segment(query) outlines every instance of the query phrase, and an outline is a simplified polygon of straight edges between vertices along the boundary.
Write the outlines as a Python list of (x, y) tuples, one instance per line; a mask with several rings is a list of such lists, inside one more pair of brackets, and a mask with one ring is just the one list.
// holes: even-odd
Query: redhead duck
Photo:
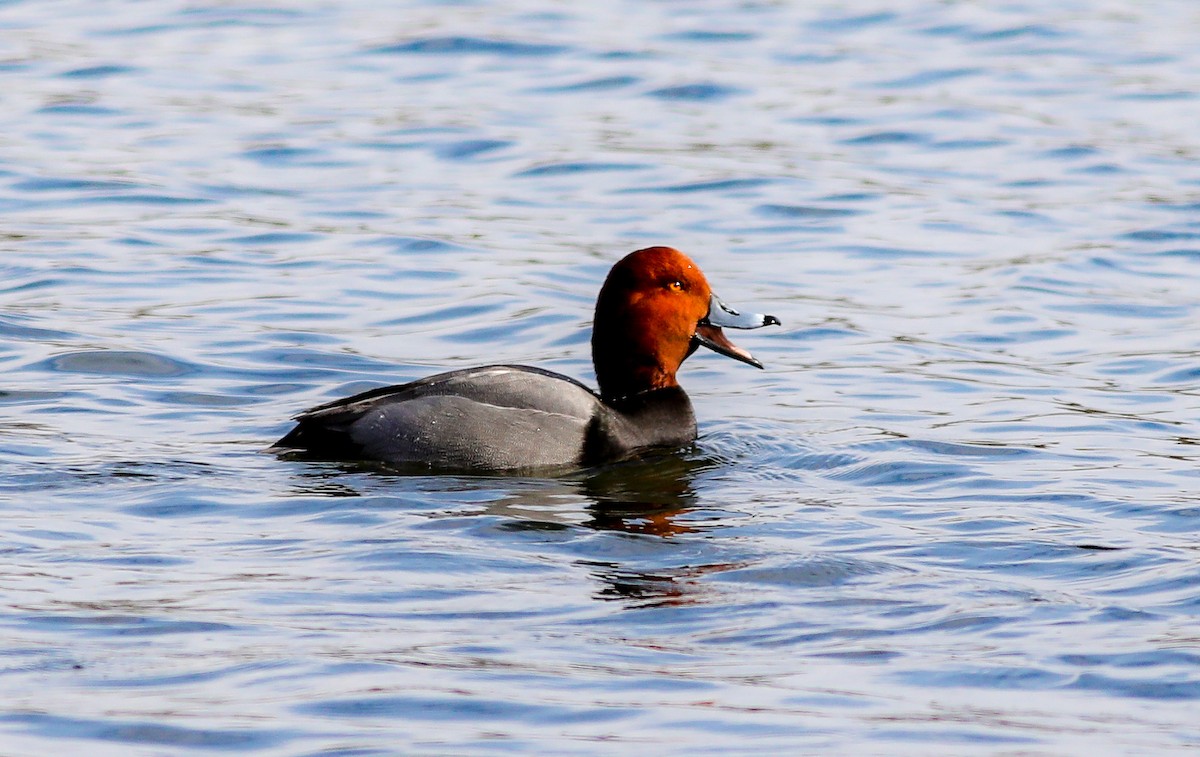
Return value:
[(295, 417), (298, 425), (272, 447), (273, 452), (298, 451), (309, 457), (377, 461), (455, 471), (501, 471), (584, 467), (630, 458), (652, 448), (675, 447), (694, 441), (698, 432), (690, 400), (676, 380), (677, 368), (700, 346), (762, 369), (762, 364), (727, 338), (721, 328), (751, 329), (781, 323), (775, 316), (739, 313), (716, 298), (698, 266), (680, 251), (667, 247), (652, 247), (632, 252), (613, 266), (597, 299), (591, 344), (599, 394), (568, 376), (528, 366), (494, 365), (451, 371), (401, 385), (380, 388), (312, 408)]

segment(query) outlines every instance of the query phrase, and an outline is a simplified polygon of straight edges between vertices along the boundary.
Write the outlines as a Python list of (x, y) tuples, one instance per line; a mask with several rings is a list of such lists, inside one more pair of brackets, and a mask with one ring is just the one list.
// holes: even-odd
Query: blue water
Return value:
[[(548, 2), (130, 3), (0, 2), (0, 751), (6, 755), (268, 754), (1195, 754), (1200, 744), (1200, 88), (1200, 20), (1192, 0), (963, 3)], [(786, 326), (740, 336), (767, 370), (698, 353), (680, 374), (701, 419), (697, 445), (653, 461), (554, 479), (401, 476), (261, 454), (299, 409), (358, 390), (485, 362), (528, 362), (592, 381), (587, 332), (596, 290), (613, 260), (650, 243), (690, 252), (726, 301), (777, 314)]]

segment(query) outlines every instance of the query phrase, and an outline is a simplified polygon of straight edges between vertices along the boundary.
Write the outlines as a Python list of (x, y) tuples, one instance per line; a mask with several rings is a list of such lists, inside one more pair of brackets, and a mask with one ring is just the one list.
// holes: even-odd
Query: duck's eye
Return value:
[(673, 291), (678, 292), (683, 291), (685, 288), (684, 284), (678, 280), (672, 280), (667, 286), (667, 288)]

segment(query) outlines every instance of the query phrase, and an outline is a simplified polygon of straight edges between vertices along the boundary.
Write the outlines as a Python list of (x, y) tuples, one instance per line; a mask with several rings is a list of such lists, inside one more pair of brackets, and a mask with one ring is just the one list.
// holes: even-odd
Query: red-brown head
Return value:
[(613, 266), (598, 296), (592, 336), (593, 362), (602, 398), (610, 401), (652, 389), (677, 386), (675, 375), (682, 362), (700, 345), (759, 367), (763, 367), (749, 353), (733, 345), (724, 335), (720, 327), (753, 328), (779, 322), (774, 316), (742, 315), (724, 305), (714, 296), (706, 279), (696, 264), (677, 249), (659, 246), (634, 251)]

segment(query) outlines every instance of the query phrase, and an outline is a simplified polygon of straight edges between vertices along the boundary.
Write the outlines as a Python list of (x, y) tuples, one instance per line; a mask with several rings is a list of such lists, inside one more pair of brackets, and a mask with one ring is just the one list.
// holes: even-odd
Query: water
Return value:
[[(1200, 221), (1198, 13), (1193, 2), (889, 3), (373, 3), (320, 4), (2, 2), (0, 6), (0, 425), (0, 752), (15, 755), (514, 753), (1193, 754), (1200, 744), (1200, 551)], [(786, 326), (740, 338), (768, 367), (763, 372), (704, 353), (682, 371), (701, 423), (697, 446), (659, 460), (557, 479), (400, 476), (260, 455), (299, 409), (362, 389), (489, 361), (532, 363), (590, 380), (589, 313), (606, 268), (627, 250), (668, 243), (692, 253), (726, 301), (778, 314)]]

